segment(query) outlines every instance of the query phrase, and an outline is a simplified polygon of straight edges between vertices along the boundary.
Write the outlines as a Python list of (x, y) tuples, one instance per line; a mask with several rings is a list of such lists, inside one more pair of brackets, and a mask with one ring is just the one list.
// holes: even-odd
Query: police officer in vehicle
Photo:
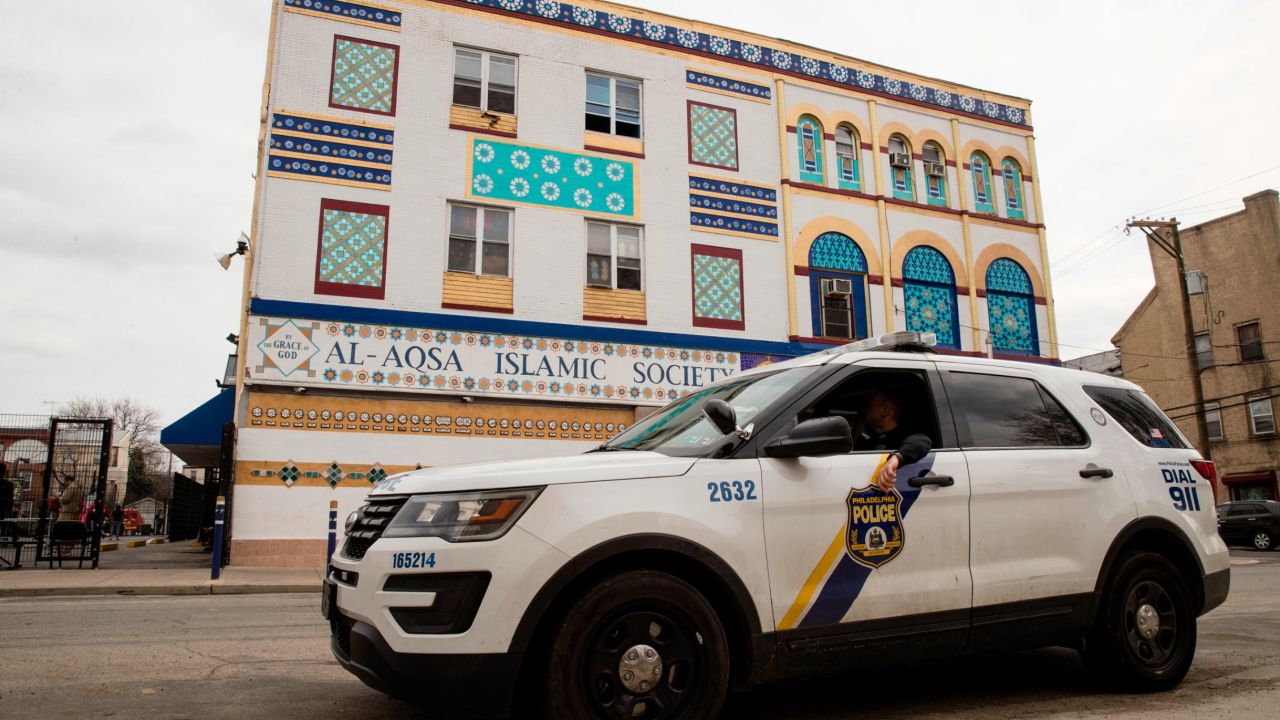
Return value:
[(921, 433), (911, 433), (902, 423), (904, 415), (904, 400), (900, 395), (888, 390), (876, 390), (868, 397), (862, 417), (861, 431), (855, 441), (855, 450), (893, 450), (873, 481), (886, 493), (896, 485), (898, 468), (917, 462), (931, 451), (931, 440), (928, 435)]

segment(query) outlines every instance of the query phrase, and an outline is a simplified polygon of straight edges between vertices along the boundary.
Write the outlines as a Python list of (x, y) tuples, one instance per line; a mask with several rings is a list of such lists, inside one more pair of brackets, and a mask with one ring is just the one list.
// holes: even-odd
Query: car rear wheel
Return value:
[(547, 652), (544, 710), (546, 717), (561, 720), (615, 720), (639, 718), (646, 720), (698, 720), (716, 717), (728, 686), (729, 662), (726, 637), (713, 608), (694, 587), (674, 576), (654, 571), (631, 571), (614, 576), (587, 590), (569, 609)]
[(1271, 534), (1267, 531), (1261, 530), (1254, 533), (1252, 540), (1253, 546), (1255, 549), (1264, 551), (1272, 549), (1273, 545), (1273, 540)]
[(1196, 644), (1196, 619), (1189, 590), (1176, 568), (1163, 556), (1152, 553), (1135, 553), (1121, 558), (1106, 587), (1094, 627), (1086, 638), (1081, 656), (1097, 677), (1115, 689), (1130, 692), (1154, 692), (1172, 689), (1184, 678), (1193, 660)]

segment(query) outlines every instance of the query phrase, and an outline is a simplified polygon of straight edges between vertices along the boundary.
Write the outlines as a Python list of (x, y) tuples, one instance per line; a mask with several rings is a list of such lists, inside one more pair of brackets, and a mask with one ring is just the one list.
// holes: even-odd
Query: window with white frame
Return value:
[(587, 285), (594, 287), (642, 291), (642, 230), (636, 226), (597, 222), (587, 222)]
[(34, 517), (33, 510), (33, 501), (23, 501), (21, 505), (20, 514), (19, 518), (24, 519)]
[(495, 113), (516, 114), (516, 88), (517, 62), (516, 57), (466, 48), (457, 47), (455, 51), (455, 70), (453, 94), (453, 104)]
[(1204, 333), (1199, 333), (1195, 335), (1195, 346), (1197, 369), (1204, 369), (1214, 365), (1212, 352), (1211, 337), (1209, 333)]
[(641, 138), (641, 82), (588, 72), (586, 78), (585, 126), (586, 130), (634, 138)]
[(1212, 441), (1225, 440), (1219, 403), (1215, 402), (1206, 402), (1204, 405), (1204, 417), (1207, 430), (1208, 439)]
[(510, 277), (511, 220), (512, 214), (510, 210), (496, 208), (450, 203), (449, 212), (448, 271), (474, 274)]
[(1276, 430), (1271, 398), (1266, 395), (1249, 398), (1248, 409), (1252, 433), (1256, 435), (1273, 434)]

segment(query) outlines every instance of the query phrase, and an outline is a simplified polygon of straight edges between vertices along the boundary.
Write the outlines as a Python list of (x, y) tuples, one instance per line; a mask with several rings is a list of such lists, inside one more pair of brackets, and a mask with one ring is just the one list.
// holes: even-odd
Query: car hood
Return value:
[(391, 476), (376, 484), (371, 494), (378, 495), (435, 492), (451, 492), (600, 481), (679, 476), (687, 472), (698, 458), (672, 457), (655, 452), (639, 451), (617, 451), (532, 459), (497, 461), (416, 470)]

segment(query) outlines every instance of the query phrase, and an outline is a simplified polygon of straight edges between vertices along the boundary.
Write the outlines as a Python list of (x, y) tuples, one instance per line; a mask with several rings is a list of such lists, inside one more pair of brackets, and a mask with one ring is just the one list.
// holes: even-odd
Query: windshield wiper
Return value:
[(638, 448), (623, 446), (618, 446), (602, 445), (587, 451), (588, 453), (622, 451), (638, 451)]

